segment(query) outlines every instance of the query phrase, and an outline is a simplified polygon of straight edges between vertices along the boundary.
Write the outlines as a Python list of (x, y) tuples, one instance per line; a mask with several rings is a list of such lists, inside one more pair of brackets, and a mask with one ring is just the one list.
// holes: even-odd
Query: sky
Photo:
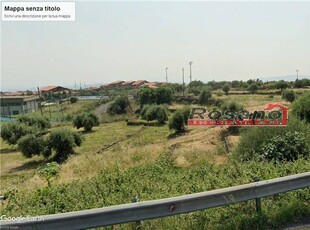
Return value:
[(111, 1), (76, 1), (76, 20), (72, 22), (1, 22), (1, 91), (20, 90), (52, 85), (71, 86), (77, 85), (102, 84), (119, 80), (132, 80), (165, 81), (165, 68), (168, 67), (168, 82), (182, 82), (182, 66), (185, 70), (185, 82), (189, 83), (189, 62), (192, 61), (192, 78), (206, 82), (213, 80), (245, 80), (273, 76), (295, 75), (298, 68), (300, 75), (310, 75), (310, 1), (296, 2), (256, 2), (244, 1), (240, 2), (182, 1), (133, 1), (129, 2)]

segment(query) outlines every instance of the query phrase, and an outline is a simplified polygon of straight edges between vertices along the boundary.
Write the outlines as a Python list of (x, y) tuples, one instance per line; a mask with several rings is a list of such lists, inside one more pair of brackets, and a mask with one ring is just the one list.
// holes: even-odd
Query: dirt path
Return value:
[(94, 112), (96, 116), (100, 118), (102, 114), (106, 112), (108, 108), (111, 103), (112, 102), (108, 102), (108, 103), (103, 104), (96, 108)]

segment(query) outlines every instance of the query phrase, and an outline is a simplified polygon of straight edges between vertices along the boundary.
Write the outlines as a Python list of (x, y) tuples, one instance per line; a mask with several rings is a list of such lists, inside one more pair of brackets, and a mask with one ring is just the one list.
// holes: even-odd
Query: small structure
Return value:
[(1, 116), (7, 116), (16, 115), (24, 113), (30, 113), (36, 111), (39, 107), (39, 97), (36, 95), (33, 95), (29, 96), (0, 96), (1, 114)]

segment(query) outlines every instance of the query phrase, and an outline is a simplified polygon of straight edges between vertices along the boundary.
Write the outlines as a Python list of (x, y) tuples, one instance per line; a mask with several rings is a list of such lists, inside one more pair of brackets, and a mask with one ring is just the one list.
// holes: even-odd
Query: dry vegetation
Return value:
[[(94, 128), (93, 132), (84, 134), (85, 140), (81, 147), (76, 148), (76, 154), (70, 157), (61, 167), (60, 176), (56, 183), (66, 183), (76, 179), (82, 179), (95, 176), (103, 170), (117, 166), (121, 169), (126, 169), (133, 166), (142, 165), (153, 161), (163, 152), (170, 152), (178, 165), (182, 167), (189, 167), (198, 166), (208, 162), (212, 162), (218, 164), (223, 164), (227, 161), (228, 151), (227, 147), (224, 142), (223, 133), (226, 129), (225, 127), (197, 128), (190, 128), (187, 133), (175, 138), (168, 137), (171, 132), (167, 126), (157, 127), (147, 127), (143, 128), (136, 126), (127, 126), (125, 122), (121, 121), (118, 122), (106, 123)], [(35, 188), (45, 186), (45, 182), (37, 173), (37, 168), (41, 165), (46, 162), (42, 157), (35, 157), (30, 159), (24, 158), (20, 152), (13, 147), (8, 145), (1, 140), (1, 193), (12, 187), (30, 190)], [(276, 102), (285, 103), (280, 96), (271, 97), (264, 95), (227, 95), (220, 98), (230, 101), (237, 101), (249, 110), (262, 109), (269, 103)], [(80, 102), (75, 105), (71, 104), (66, 105), (67, 113), (73, 113), (86, 106), (89, 106), (89, 102)], [(110, 148), (103, 152), (97, 153), (103, 147), (117, 140), (135, 133), (135, 135)], [(226, 139), (230, 151), (238, 142), (239, 137), (230, 135)], [(65, 126), (73, 130), (71, 124), (54, 124), (54, 126)], [(175, 104), (172, 108), (177, 108), (181, 105)]]

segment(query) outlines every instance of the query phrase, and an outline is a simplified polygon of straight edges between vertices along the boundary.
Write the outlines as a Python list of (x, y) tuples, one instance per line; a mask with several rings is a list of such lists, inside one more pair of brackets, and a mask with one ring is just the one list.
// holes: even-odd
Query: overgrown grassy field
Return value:
[[(168, 125), (158, 126), (127, 126), (125, 119), (130, 119), (136, 116), (132, 114), (128, 117), (112, 117), (104, 114), (102, 123), (89, 133), (74, 129), (70, 123), (55, 123), (52, 129), (62, 126), (82, 133), (84, 137), (84, 142), (67, 161), (61, 164), (59, 177), (54, 180), (51, 186), (47, 186), (45, 179), (39, 176), (38, 169), (49, 161), (42, 157), (24, 158), (15, 146), (9, 146), (1, 140), (1, 184), (0, 193), (8, 198), (1, 203), (0, 212), (8, 216), (33, 215), (40, 215), (88, 209), (126, 203), (130, 203), (132, 198), (136, 196), (142, 201), (169, 197), (222, 188), (252, 182), (254, 177), (258, 177), (262, 180), (304, 172), (310, 171), (310, 162), (306, 159), (300, 159), (294, 162), (272, 163), (250, 161), (246, 162), (237, 161), (231, 155), (239, 141), (239, 135), (228, 135), (226, 127), (190, 128), (185, 134), (172, 138)], [(142, 222), (143, 229), (273, 229), (285, 222), (293, 221), (302, 216), (310, 216), (310, 196), (309, 189), (304, 189), (285, 194), (272, 196), (263, 199), (262, 213), (256, 214), (254, 201), (250, 201), (219, 208)], [(238, 102), (250, 110), (257, 109), (263, 109), (268, 103), (275, 102), (285, 104), (280, 96), (271, 97), (266, 95), (229, 95), (219, 97), (227, 101), (234, 101)], [(69, 104), (66, 113), (71, 114), (84, 109), (94, 109), (91, 103), (80, 103), (74, 104)], [(133, 224), (116, 225), (116, 229), (136, 229)], [(120, 142), (110, 147), (105, 148), (110, 144), (119, 140)], [(224, 135), (228, 143), (224, 144)], [(181, 105), (172, 105), (177, 108)]]

